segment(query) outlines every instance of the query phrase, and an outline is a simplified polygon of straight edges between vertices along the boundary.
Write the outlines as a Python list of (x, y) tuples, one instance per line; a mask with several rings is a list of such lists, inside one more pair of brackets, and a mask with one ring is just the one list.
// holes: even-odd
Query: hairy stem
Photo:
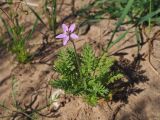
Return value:
[[(77, 52), (75, 44), (73, 40), (71, 40), (73, 46), (75, 51), (75, 55), (77, 64), (78, 70), (80, 77), (81, 82), (82, 80), (82, 76), (80, 68), (80, 61), (79, 61)], [(84, 82), (85, 89), (86, 87), (86, 81), (82, 81)]]
[(78, 56), (75, 44), (73, 40), (70, 41), (72, 42), (75, 52), (75, 54), (77, 65), (80, 77), (81, 78), (80, 63), (78, 57)]

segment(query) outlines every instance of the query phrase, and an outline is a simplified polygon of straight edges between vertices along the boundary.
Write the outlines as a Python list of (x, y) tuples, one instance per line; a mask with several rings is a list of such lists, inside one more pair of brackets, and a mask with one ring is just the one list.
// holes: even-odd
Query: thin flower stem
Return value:
[(84, 88), (87, 89), (87, 84), (85, 80), (82, 80), (82, 76), (81, 72), (80, 68), (81, 70), (80, 66), (80, 62), (77, 55), (78, 55), (77, 52), (75, 44), (73, 40), (70, 41), (72, 42), (75, 52), (76, 60), (79, 73), (80, 77), (80, 81), (82, 81), (84, 85)]
[(77, 52), (75, 44), (73, 40), (70, 41), (72, 42), (75, 52), (75, 54), (77, 65), (80, 77), (80, 80), (82, 80), (82, 75), (80, 69), (80, 62), (77, 55), (78, 55)]

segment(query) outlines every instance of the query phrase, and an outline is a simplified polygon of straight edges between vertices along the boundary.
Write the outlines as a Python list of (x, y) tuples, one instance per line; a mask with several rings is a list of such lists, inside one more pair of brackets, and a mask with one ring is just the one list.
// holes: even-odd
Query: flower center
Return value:
[(69, 32), (68, 30), (66, 33), (67, 36), (70, 36), (71, 34), (70, 30)]

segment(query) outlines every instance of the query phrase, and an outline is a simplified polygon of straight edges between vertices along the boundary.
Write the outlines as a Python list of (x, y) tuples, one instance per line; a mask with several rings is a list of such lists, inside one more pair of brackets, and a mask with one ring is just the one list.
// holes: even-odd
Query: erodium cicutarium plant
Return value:
[(54, 69), (59, 75), (58, 79), (56, 80), (51, 80), (50, 83), (53, 87), (57, 88), (64, 89), (66, 93), (77, 95), (84, 97), (91, 105), (96, 105), (99, 99), (103, 98), (108, 99), (111, 94), (112, 94), (112, 90), (110, 90), (108, 86), (123, 77), (123, 75), (119, 70), (115, 71), (111, 69), (115, 62), (115, 59), (112, 58), (107, 56), (107, 54), (103, 54), (103, 56), (101, 56), (97, 57), (91, 46), (89, 44), (85, 44), (85, 45), (80, 53), (77, 53), (74, 39), (78, 39), (78, 35), (74, 34), (75, 24), (71, 24), (68, 28), (68, 26), (64, 24), (62, 26), (63, 30), (63, 34), (59, 34), (59, 35), (55, 37), (58, 38), (63, 39), (63, 45), (66, 45), (68, 41), (71, 41), (73, 45), (73, 48), (63, 48), (66, 50), (61, 50), (56, 61), (54, 63)]
[(75, 54), (77, 66), (78, 72), (79, 70), (80, 79), (82, 79), (81, 73), (80, 70), (80, 63), (79, 59), (77, 55), (79, 55), (77, 53), (75, 44), (73, 40), (76, 39), (78, 39), (79, 38), (77, 34), (74, 33), (74, 31), (76, 26), (74, 23), (72, 24), (68, 27), (66, 24), (62, 24), (63, 34), (60, 34), (56, 36), (56, 38), (63, 39), (63, 45), (66, 45), (69, 40), (72, 42), (75, 52), (74, 54)]

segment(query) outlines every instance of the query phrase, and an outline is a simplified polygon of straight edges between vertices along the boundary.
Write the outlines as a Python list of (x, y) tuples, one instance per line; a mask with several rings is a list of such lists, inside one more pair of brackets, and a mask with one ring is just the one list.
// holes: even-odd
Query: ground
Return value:
[[(69, 95), (63, 96), (62, 104), (60, 108), (56, 111), (52, 110), (52, 106), (41, 111), (38, 117), (38, 120), (97, 120), (160, 120), (160, 78), (154, 70), (147, 58), (148, 51), (148, 47), (147, 43), (143, 46), (138, 57), (144, 59), (138, 64), (136, 57), (137, 53), (136, 40), (133, 36), (134, 33), (130, 32), (121, 43), (119, 43), (110, 50), (109, 53), (117, 58), (118, 63), (117, 64), (124, 72), (127, 79), (123, 80), (121, 85), (122, 92), (115, 95), (111, 101), (104, 102), (106, 101), (101, 100), (98, 105), (93, 107), (87, 104), (82, 98)], [(29, 63), (25, 64), (19, 64), (16, 60), (14, 55), (7, 51), (4, 46), (0, 47), (1, 52), (0, 55), (0, 102), (5, 101), (6, 106), (14, 110), (15, 109), (12, 105), (14, 100), (12, 95), (13, 91), (12, 87), (13, 79), (15, 79), (15, 84), (16, 98), (19, 103), (22, 107), (27, 109), (26, 105), (29, 105), (34, 109), (39, 108), (45, 106), (48, 99), (50, 99), (51, 94), (55, 91), (52, 87), (48, 85), (48, 81), (57, 77), (57, 74), (53, 70), (53, 63), (56, 58), (57, 51), (63, 48), (61, 41), (55, 39), (52, 33), (48, 32), (49, 36), (49, 43), (44, 45), (43, 35), (40, 32), (46, 33), (46, 30), (43, 25), (39, 24), (37, 29), (32, 38), (28, 43), (29, 49), (31, 53), (37, 53), (33, 61)], [(80, 38), (76, 41), (77, 49), (80, 50), (81, 46), (87, 42), (93, 45), (94, 49), (98, 53), (100, 48), (107, 42), (111, 35), (108, 33), (114, 29), (114, 24), (117, 20), (105, 19), (100, 22), (90, 26), (90, 29), (83, 35), (79, 34)], [(159, 48), (160, 41), (157, 39), (154, 43), (153, 55), (158, 58), (160, 53)], [(28, 15), (22, 17), (28, 18), (21, 22), (29, 29), (31, 25), (34, 18)], [(152, 57), (151, 61), (153, 65), (154, 65), (158, 72), (160, 72), (159, 68), (160, 64), (158, 60)], [(159, 27), (153, 27), (152, 35), (160, 29)], [(0, 116), (4, 115), (5, 111), (0, 108)], [(60, 12), (60, 16), (64, 16), (70, 13)], [(122, 26), (122, 29), (127, 29), (131, 26)], [(120, 31), (116, 36), (120, 35), (124, 31)], [(80, 28), (80, 32), (86, 27)], [(35, 102), (31, 105), (32, 102), (35, 97)], [(146, 41), (145, 34), (144, 36), (144, 41)], [(80, 5), (76, 2), (77, 7)], [(69, 10), (69, 7), (65, 8)], [(85, 4), (85, 2), (81, 2)]]

